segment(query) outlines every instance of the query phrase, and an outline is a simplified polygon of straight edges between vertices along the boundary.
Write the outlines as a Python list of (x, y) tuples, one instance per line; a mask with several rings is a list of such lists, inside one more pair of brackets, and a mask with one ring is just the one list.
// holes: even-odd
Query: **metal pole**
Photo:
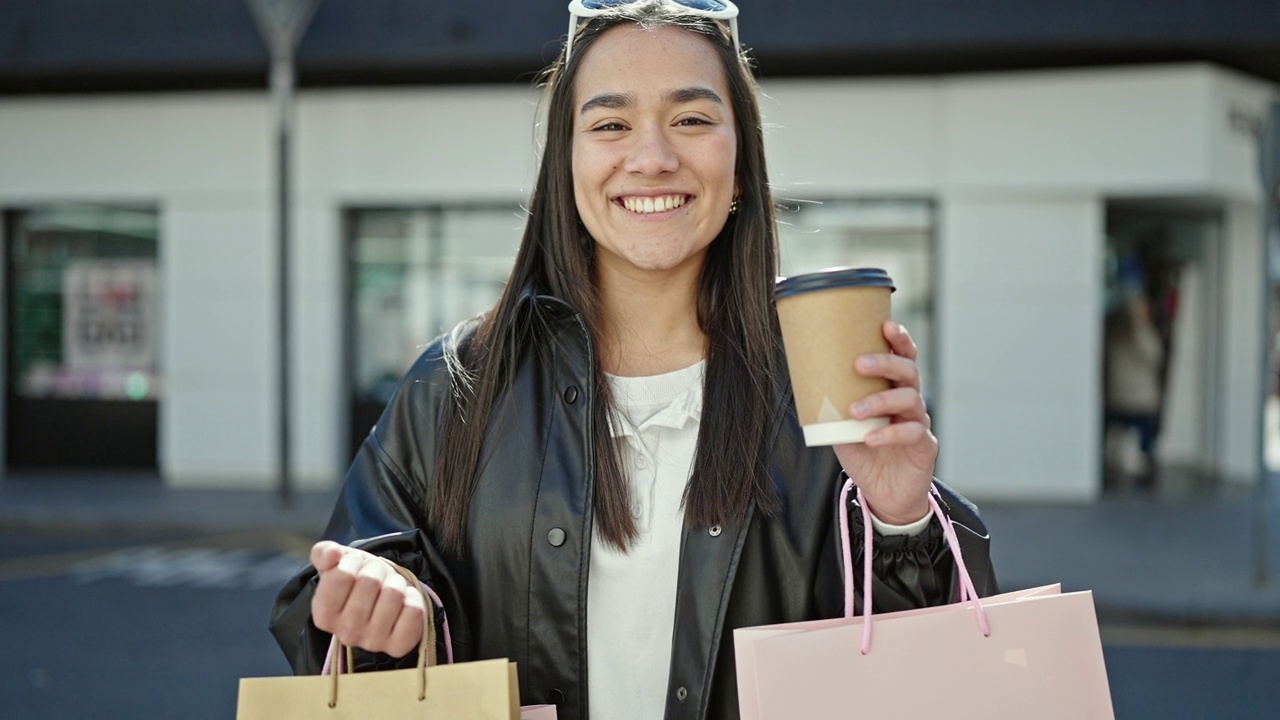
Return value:
[(317, 9), (320, 0), (246, 0), (271, 55), (270, 88), (274, 119), (275, 176), (276, 236), (278, 268), (277, 296), (278, 350), (279, 497), (283, 506), (293, 502), (293, 482), (291, 465), (290, 380), (290, 316), (291, 148), (295, 78), (294, 55), (298, 42)]
[(290, 401), (289, 371), (290, 365), (290, 217), (291, 213), (290, 192), (290, 157), (292, 122), (292, 106), (295, 80), (292, 53), (281, 53), (272, 60), (271, 89), (276, 112), (277, 216), (278, 277), (277, 289), (279, 361), (278, 371), (279, 433), (279, 494), (282, 505), (289, 506), (293, 500), (293, 486), (291, 462)]
[(1253, 503), (1255, 516), (1253, 537), (1254, 553), (1254, 584), (1261, 589), (1269, 582), (1270, 519), (1273, 505), (1270, 470), (1267, 465), (1266, 406), (1272, 368), (1273, 335), (1272, 328), (1272, 305), (1280, 270), (1276, 265), (1280, 263), (1280, 102), (1272, 102), (1259, 139), (1260, 169), (1264, 215), (1263, 232), (1263, 253), (1262, 320), (1263, 334), (1262, 349), (1264, 380), (1261, 417), (1262, 435), (1259, 448), (1260, 472), (1258, 487), (1260, 498)]

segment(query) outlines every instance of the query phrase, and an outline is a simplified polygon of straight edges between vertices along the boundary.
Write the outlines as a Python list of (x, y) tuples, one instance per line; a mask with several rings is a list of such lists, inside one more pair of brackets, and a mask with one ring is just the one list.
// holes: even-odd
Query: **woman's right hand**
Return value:
[(318, 583), (311, 603), (313, 623), (318, 629), (336, 635), (343, 644), (372, 652), (380, 652), (399, 658), (417, 649), (422, 637), (426, 610), (422, 593), (413, 587), (384, 560), (367, 552), (330, 541), (321, 541), (312, 546), (310, 561), (318, 572)]

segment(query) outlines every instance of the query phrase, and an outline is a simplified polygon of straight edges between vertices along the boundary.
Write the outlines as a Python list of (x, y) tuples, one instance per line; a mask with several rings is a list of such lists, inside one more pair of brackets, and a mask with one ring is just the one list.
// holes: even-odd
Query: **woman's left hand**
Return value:
[(864, 442), (840, 445), (833, 447), (843, 468), (858, 487), (872, 512), (882, 522), (900, 525), (913, 523), (929, 513), (927, 495), (930, 489), (938, 453), (938, 441), (931, 431), (931, 422), (921, 392), (916, 346), (905, 329), (895, 322), (887, 322), (881, 327), (890, 347), (891, 353), (863, 355), (856, 359), (855, 370), (864, 376), (886, 378), (891, 389), (876, 393), (856, 403), (848, 411), (853, 419), (888, 417), (891, 424), (868, 434)]

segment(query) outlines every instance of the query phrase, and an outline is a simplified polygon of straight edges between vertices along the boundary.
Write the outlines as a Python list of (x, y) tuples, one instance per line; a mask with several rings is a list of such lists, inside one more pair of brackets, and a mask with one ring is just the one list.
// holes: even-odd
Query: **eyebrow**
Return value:
[[(723, 106), (724, 102), (718, 94), (709, 88), (702, 86), (694, 86), (667, 91), (663, 97), (669, 104), (684, 104), (701, 100), (708, 100)], [(585, 114), (589, 111), (597, 108), (612, 109), (621, 109), (634, 106), (636, 101), (635, 95), (628, 93), (603, 93), (593, 97), (585, 102), (580, 110), (580, 114)]]

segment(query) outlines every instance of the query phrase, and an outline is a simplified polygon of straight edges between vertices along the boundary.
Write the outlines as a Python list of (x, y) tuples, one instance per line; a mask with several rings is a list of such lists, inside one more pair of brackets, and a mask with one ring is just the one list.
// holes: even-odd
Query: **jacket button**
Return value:
[(578, 397), (578, 389), (574, 386), (569, 386), (564, 392), (564, 399), (566, 403), (571, 404), (575, 403), (575, 402)]
[(566, 534), (564, 530), (558, 527), (552, 529), (548, 532), (547, 539), (550, 544), (555, 547), (559, 547), (563, 545), (566, 539)]
[(558, 689), (553, 689), (548, 694), (547, 699), (550, 704), (559, 705), (564, 703), (564, 693)]
[(681, 702), (685, 701), (687, 699), (688, 693), (687, 689), (682, 686), (677, 689), (676, 694), (677, 699)]
[(719, 537), (722, 533), (722, 527), (719, 525), (714, 525), (709, 529), (709, 533), (711, 537)]

